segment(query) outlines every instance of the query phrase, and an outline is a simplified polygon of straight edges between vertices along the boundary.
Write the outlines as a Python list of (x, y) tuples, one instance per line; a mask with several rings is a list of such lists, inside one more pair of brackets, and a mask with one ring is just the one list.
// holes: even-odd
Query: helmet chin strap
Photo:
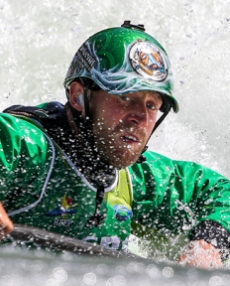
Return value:
[[(92, 120), (90, 113), (89, 103), (90, 97), (90, 89), (86, 86), (84, 86), (84, 98), (85, 118), (85, 123), (86, 137), (89, 142), (91, 148), (92, 156), (94, 157), (93, 160), (97, 159), (98, 154), (96, 153), (94, 144)], [(105, 191), (105, 187), (102, 181), (98, 180), (97, 184), (96, 201), (96, 205), (94, 213), (87, 221), (86, 224), (87, 227), (92, 226), (98, 226), (104, 219), (105, 218), (103, 214), (101, 214), (100, 210), (104, 196)]]
[(155, 125), (151, 134), (152, 135), (160, 124), (161, 124), (168, 114), (170, 110), (171, 109), (168, 110), (161, 115), (161, 116), (157, 121)]
[[(170, 110), (170, 107), (169, 109), (165, 111), (157, 121), (153, 129), (148, 141), (150, 140), (150, 138), (155, 131), (158, 127), (161, 124), (168, 114)], [(143, 154), (146, 150), (147, 152), (148, 146), (146, 145), (143, 150), (140, 156), (137, 161), (137, 163), (142, 163), (146, 161), (146, 159), (143, 155)]]
[(89, 103), (90, 92), (89, 88), (84, 86), (84, 102), (85, 116), (85, 120), (86, 130), (91, 130), (92, 128), (92, 122), (90, 114)]

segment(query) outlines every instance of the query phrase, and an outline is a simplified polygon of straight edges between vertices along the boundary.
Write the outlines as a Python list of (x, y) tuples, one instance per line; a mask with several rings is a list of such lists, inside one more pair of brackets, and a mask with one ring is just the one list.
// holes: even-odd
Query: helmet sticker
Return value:
[(139, 74), (145, 77), (145, 78), (149, 78), (154, 80), (157, 81), (162, 81), (166, 78), (168, 74), (168, 70), (165, 59), (159, 49), (153, 44), (149, 42), (141, 41), (139, 41), (134, 44), (130, 50), (129, 56), (131, 64), (134, 70)]
[(87, 71), (91, 70), (91, 69), (96, 61), (96, 60), (91, 54), (88, 48), (87, 47), (86, 43), (80, 47), (75, 56), (79, 66), (81, 67), (79, 68), (86, 68)]

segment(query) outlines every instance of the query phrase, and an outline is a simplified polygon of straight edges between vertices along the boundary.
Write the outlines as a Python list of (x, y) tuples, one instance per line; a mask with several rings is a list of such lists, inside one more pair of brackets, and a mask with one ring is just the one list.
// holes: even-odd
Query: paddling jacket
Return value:
[[(230, 215), (230, 181), (221, 175), (194, 162), (175, 161), (153, 152), (145, 152), (146, 161), (117, 172), (115, 183), (105, 190), (104, 198), (99, 211), (105, 218), (97, 225), (87, 223), (90, 217), (95, 213), (96, 203), (96, 190), (79, 171), (63, 149), (46, 130), (42, 123), (42, 117), (55, 113), (55, 124), (62, 124), (66, 120), (64, 108), (60, 103), (53, 102), (41, 105), (31, 110), (36, 113), (37, 119), (4, 113), (0, 114), (0, 167), (1, 171), (0, 184), (0, 199), (14, 223), (34, 226), (58, 233), (121, 250), (126, 248), (130, 232), (140, 236), (145, 236), (149, 230), (153, 229), (162, 233), (178, 233), (185, 232), (190, 240), (204, 239), (222, 250), (229, 249)], [(59, 136), (62, 136), (59, 128)]]

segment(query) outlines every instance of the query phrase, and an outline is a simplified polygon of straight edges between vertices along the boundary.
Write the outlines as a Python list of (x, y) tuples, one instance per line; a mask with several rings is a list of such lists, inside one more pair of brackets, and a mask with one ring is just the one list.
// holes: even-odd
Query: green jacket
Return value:
[(187, 232), (190, 239), (204, 239), (209, 242), (213, 242), (213, 231), (217, 238), (215, 242), (219, 248), (229, 247), (228, 243), (230, 228), (230, 183), (228, 179), (211, 170), (191, 162), (174, 161), (153, 152), (145, 152), (146, 162), (134, 165), (118, 172), (115, 183), (107, 189), (100, 210), (104, 217), (98, 226), (86, 224), (95, 211), (96, 190), (83, 176), (61, 148), (39, 127), (39, 123), (8, 114), (2, 113), (0, 117), (0, 166), (1, 170), (0, 187), (0, 199), (14, 223), (18, 223), (38, 227), (58, 233), (119, 249), (126, 249), (129, 233), (134, 233), (139, 236), (144, 235), (150, 229), (161, 230), (168, 230), (173, 233)]

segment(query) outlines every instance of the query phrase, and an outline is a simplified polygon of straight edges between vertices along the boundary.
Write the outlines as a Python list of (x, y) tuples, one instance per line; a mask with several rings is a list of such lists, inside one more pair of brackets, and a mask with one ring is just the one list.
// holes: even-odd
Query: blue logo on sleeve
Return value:
[(121, 221), (125, 221), (132, 217), (132, 211), (124, 206), (122, 205), (115, 205), (114, 208), (114, 213), (117, 220)]

